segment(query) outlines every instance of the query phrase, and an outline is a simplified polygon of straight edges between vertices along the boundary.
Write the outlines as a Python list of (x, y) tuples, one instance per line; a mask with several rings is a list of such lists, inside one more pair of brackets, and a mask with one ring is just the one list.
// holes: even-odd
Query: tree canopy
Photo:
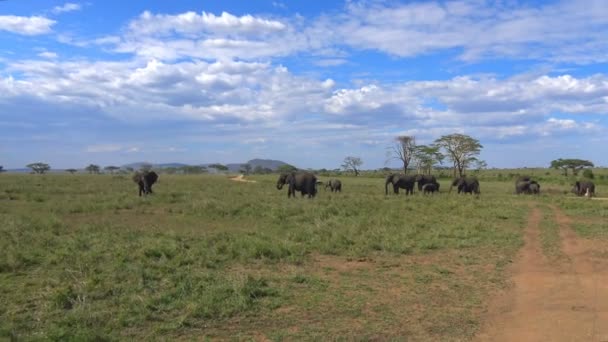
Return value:
[(433, 166), (437, 164), (441, 164), (445, 156), (440, 152), (440, 147), (436, 146), (419, 145), (415, 147), (413, 159), (414, 159), (417, 165), (418, 172), (421, 173), (431, 174)]
[(26, 167), (30, 168), (35, 173), (39, 174), (43, 174), (51, 169), (50, 165), (45, 163), (39, 162), (35, 163), (32, 163), (27, 165)]
[(561, 158), (556, 160), (551, 161), (550, 167), (556, 169), (562, 169), (564, 173), (564, 176), (568, 176), (568, 170), (571, 169), (574, 176), (576, 176), (581, 169), (588, 167), (594, 167), (594, 165), (591, 161), (579, 159), (563, 159)]
[(86, 168), (85, 166), (85, 170), (91, 174), (97, 174), (99, 173), (101, 169), (99, 165), (93, 164), (89, 164)]
[(344, 160), (342, 165), (341, 165), (343, 169), (347, 171), (351, 171), (355, 173), (355, 176), (358, 176), (360, 172), (360, 167), (363, 163), (363, 162), (360, 157), (347, 156)]
[(446, 157), (453, 162), (454, 174), (462, 177), (467, 167), (468, 166), (479, 161), (477, 157), (480, 153), (483, 147), (478, 140), (467, 135), (455, 133), (456, 134), (445, 135), (435, 140), (434, 145), (445, 152)]
[(103, 168), (105, 169), (103, 170), (109, 171), (107, 172), (113, 173), (121, 168), (117, 166), (107, 166)]
[(69, 174), (73, 174), (77, 172), (77, 169), (69, 168), (71, 169), (67, 169), (64, 171), (71, 173)]

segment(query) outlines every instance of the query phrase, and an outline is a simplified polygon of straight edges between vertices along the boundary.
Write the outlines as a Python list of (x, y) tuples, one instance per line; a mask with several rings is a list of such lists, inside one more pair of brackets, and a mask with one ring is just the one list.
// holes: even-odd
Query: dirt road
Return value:
[(535, 206), (531, 208), (525, 233), (525, 244), (510, 270), (513, 284), (511, 288), (493, 300), (490, 306), (487, 320), (476, 339), (480, 341), (608, 341), (608, 259), (600, 257), (600, 253), (606, 253), (606, 246), (579, 238), (571, 229), (571, 220), (556, 206), (548, 208), (554, 217), (554, 221), (558, 224), (561, 241), (561, 250), (566, 256), (551, 262), (544, 256), (540, 239), (540, 226), (543, 216), (541, 209)]

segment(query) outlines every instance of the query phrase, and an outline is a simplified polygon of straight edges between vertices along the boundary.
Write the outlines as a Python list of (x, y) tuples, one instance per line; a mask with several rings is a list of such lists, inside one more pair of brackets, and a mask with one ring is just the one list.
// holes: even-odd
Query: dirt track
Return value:
[(607, 251), (604, 245), (577, 237), (570, 227), (570, 219), (557, 207), (550, 208), (559, 227), (562, 251), (566, 257), (551, 263), (544, 257), (541, 245), (539, 225), (542, 219), (542, 211), (537, 207), (532, 207), (525, 233), (525, 244), (511, 268), (513, 286), (506, 292), (497, 297), (490, 306), (487, 321), (476, 338), (481, 341), (608, 341), (608, 259), (597, 257), (598, 252)]

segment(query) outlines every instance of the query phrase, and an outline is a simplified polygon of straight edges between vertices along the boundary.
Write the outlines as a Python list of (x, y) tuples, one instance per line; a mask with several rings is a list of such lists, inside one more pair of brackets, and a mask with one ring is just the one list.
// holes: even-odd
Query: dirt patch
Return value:
[(239, 174), (241, 175), (230, 177), (229, 178), (230, 180), (240, 182), (253, 183), (257, 183), (257, 181), (251, 180), (249, 180), (245, 179), (243, 174)]
[(549, 264), (542, 253), (539, 226), (542, 216), (541, 210), (534, 206), (530, 212), (524, 238), (525, 244), (511, 270), (512, 287), (497, 297), (490, 306), (482, 331), (477, 335), (477, 339), (483, 341), (608, 341), (608, 278), (608, 260), (597, 257), (598, 251), (607, 246), (579, 238), (570, 228), (571, 220), (558, 207), (552, 206), (553, 215), (560, 230), (561, 248), (567, 258), (558, 264)]

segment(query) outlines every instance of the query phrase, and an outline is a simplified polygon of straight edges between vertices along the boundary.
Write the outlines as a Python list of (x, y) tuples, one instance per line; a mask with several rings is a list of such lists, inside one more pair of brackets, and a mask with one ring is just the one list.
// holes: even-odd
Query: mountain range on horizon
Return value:
[[(281, 165), (287, 165), (287, 163), (279, 160), (255, 158), (243, 163), (227, 163), (229, 164), (215, 163), (191, 164), (170, 162), (170, 163), (135, 162), (122, 165), (119, 167), (122, 169), (132, 168), (136, 170), (141, 168), (144, 165), (151, 165), (153, 169), (176, 168), (191, 166), (197, 166), (208, 167), (214, 164), (221, 164), (227, 166), (229, 172), (239, 172), (244, 164), (250, 164), (253, 170), (258, 166), (276, 171)], [(16, 168), (14, 169), (5, 169), (9, 172), (30, 172), (30, 168)], [(67, 169), (55, 169), (51, 168), (50, 172), (57, 171), (64, 171)], [(78, 171), (84, 170), (84, 167), (78, 169)]]

